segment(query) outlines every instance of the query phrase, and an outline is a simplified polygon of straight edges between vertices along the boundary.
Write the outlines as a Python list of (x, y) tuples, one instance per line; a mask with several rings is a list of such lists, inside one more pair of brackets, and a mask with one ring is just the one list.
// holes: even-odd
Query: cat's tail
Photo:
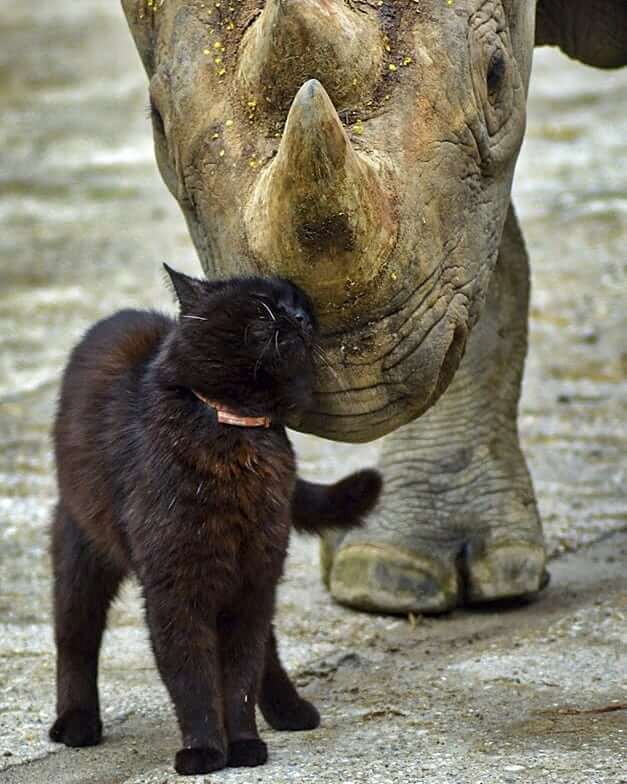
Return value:
[(304, 533), (320, 534), (329, 529), (350, 529), (362, 525), (364, 518), (375, 506), (379, 498), (383, 484), (380, 473), (372, 468), (353, 473), (332, 485), (323, 485), (298, 479), (292, 502), (292, 521), (295, 529)]

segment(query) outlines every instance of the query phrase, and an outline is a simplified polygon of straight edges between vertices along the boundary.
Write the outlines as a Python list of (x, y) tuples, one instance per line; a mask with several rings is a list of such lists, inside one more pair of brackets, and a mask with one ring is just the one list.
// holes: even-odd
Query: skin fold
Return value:
[[(156, 155), (163, 179), (180, 205), (208, 277), (258, 271), (286, 276), (307, 291), (318, 311), (325, 358), (316, 372), (316, 402), (294, 427), (339, 441), (361, 442), (387, 435), (381, 466), (391, 490), (363, 533), (327, 542), (323, 562), (332, 595), (351, 606), (395, 612), (439, 611), (458, 604), (534, 593), (545, 583), (543, 537), (528, 473), (518, 442), (516, 416), (526, 348), (527, 258), (510, 203), (512, 179), (525, 128), (525, 107), (534, 45), (555, 45), (585, 64), (607, 68), (627, 64), (627, 13), (622, 0), (419, 0), (353, 0), (244, 0), (217, 8), (196, 0), (122, 0), (127, 19), (148, 76)], [(474, 413), (474, 419), (461, 412), (463, 395)]]

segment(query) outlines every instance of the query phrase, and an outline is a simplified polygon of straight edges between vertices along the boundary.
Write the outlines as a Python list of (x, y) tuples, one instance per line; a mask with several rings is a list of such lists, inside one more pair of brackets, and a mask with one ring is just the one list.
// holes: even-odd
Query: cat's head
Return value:
[(184, 275), (164, 265), (172, 283), (180, 308), (176, 355), (177, 375), (181, 382), (204, 395), (250, 414), (269, 414), (279, 420), (305, 410), (313, 403), (314, 355), (317, 338), (317, 323), (311, 302), (304, 292), (287, 280), (271, 277), (246, 277), (212, 281), (201, 280)]

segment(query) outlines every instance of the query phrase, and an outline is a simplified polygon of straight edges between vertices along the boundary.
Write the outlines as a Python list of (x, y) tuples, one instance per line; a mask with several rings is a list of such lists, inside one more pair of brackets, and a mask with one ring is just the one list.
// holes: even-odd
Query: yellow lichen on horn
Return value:
[(245, 220), (250, 247), (262, 271), (289, 277), (304, 287), (312, 296), (321, 311), (329, 314), (329, 321), (337, 321), (332, 315), (341, 316), (343, 306), (370, 292), (396, 240), (397, 230), (391, 196), (382, 171), (363, 155), (354, 150), (331, 101), (322, 85), (316, 80), (309, 80), (301, 88), (294, 99), (276, 157), (260, 175), (246, 209)]
[(245, 93), (265, 96), (264, 106), (271, 108), (287, 109), (299, 85), (313, 76), (323, 83), (336, 104), (340, 106), (354, 106), (371, 95), (379, 74), (383, 57), (383, 43), (380, 29), (376, 19), (367, 14), (353, 10), (342, 0), (267, 0), (263, 11), (242, 41), (238, 73), (240, 85)]

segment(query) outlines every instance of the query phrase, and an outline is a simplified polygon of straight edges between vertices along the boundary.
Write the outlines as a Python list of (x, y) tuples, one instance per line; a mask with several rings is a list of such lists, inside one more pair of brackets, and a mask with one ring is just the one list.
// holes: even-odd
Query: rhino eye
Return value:
[(506, 67), (506, 63), (502, 50), (497, 50), (492, 55), (488, 66), (486, 79), (488, 91), (488, 96), (491, 102), (495, 101), (496, 97), (505, 77)]
[(165, 129), (162, 117), (152, 97), (150, 97), (149, 102), (149, 106), (150, 116), (154, 127), (157, 132), (161, 135), (165, 136)]

